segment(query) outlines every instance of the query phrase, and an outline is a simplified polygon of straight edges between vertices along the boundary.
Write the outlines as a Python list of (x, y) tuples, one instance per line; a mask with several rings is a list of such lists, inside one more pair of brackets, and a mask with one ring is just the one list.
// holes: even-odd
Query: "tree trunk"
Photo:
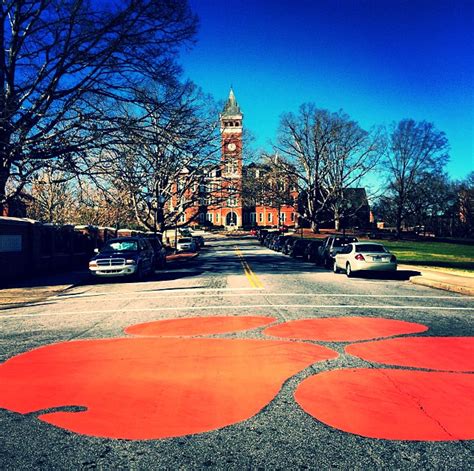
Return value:
[(9, 170), (9, 166), (3, 165), (0, 164), (0, 216), (8, 216), (8, 208), (6, 194), (6, 187), (9, 176), (10, 171)]
[(403, 210), (401, 205), (399, 205), (397, 209), (396, 222), (396, 234), (397, 238), (400, 238), (401, 237), (402, 227), (402, 212)]

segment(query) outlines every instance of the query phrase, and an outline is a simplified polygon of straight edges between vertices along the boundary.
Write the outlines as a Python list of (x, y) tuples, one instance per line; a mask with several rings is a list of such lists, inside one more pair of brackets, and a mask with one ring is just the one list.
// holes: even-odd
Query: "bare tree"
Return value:
[(400, 235), (403, 222), (409, 218), (410, 208), (416, 205), (416, 201), (419, 197), (418, 187), (429, 174), (438, 175), (442, 173), (443, 168), (448, 160), (448, 142), (444, 133), (436, 129), (433, 124), (424, 121), (418, 122), (411, 119), (406, 119), (399, 122), (394, 128), (390, 137), (390, 147), (388, 156), (385, 162), (389, 180), (388, 186), (389, 196), (395, 207), (395, 218), (397, 234)]
[(44, 222), (62, 224), (74, 221), (76, 204), (76, 200), (71, 182), (71, 176), (66, 175), (62, 172), (55, 171), (51, 169), (44, 168), (35, 176), (29, 193), (30, 197), (27, 212), (28, 217)]
[(173, 79), (178, 70), (174, 60), (178, 47), (193, 37), (197, 21), (189, 10), (186, 0), (122, 0), (118, 2), (96, 2), (88, 0), (4, 0), (0, 5), (0, 210), (10, 200), (19, 194), (46, 161), (50, 165), (56, 162), (67, 172), (88, 169), (87, 151), (102, 144), (105, 136), (116, 126), (115, 103), (131, 101), (136, 85), (147, 79), (165, 82)]
[(295, 174), (299, 183), (302, 199), (302, 217), (311, 223), (312, 230), (316, 232), (329, 213), (332, 220), (336, 220), (336, 229), (342, 217), (347, 216), (347, 210), (352, 207), (346, 202), (347, 189), (358, 184), (363, 177), (375, 167), (382, 155), (384, 147), (380, 132), (376, 131), (370, 133), (362, 129), (343, 112), (334, 113), (319, 109), (313, 104), (303, 104), (300, 108), (298, 114), (289, 113), (282, 116), (280, 124), (277, 148), (294, 167), (287, 166), (287, 171)]
[(103, 164), (103, 173), (111, 177), (115, 185), (119, 184), (129, 196), (136, 220), (143, 228), (160, 231), (175, 225), (183, 213), (190, 208), (199, 206), (201, 197), (210, 197), (202, 187), (208, 181), (209, 173), (218, 168), (218, 148), (217, 123), (215, 117), (217, 113), (210, 98), (204, 95), (191, 82), (166, 87), (149, 84), (146, 89), (138, 90), (134, 106), (126, 110), (130, 119), (123, 121), (128, 124), (120, 131), (120, 143), (110, 148)]

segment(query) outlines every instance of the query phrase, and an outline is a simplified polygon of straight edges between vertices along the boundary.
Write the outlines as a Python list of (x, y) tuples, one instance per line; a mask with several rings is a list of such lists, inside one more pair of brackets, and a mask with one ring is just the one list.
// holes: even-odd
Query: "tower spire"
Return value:
[(229, 95), (224, 107), (222, 114), (222, 116), (229, 116), (240, 115), (242, 114), (234, 93), (232, 85), (231, 84)]

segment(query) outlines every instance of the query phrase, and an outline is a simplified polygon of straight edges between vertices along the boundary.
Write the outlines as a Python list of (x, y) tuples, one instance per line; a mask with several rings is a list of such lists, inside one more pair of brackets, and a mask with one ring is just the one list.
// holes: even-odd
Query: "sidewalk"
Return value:
[(9, 286), (0, 290), (0, 310), (11, 309), (43, 301), (49, 297), (62, 292), (70, 288), (87, 280), (89, 273), (85, 270), (75, 271), (46, 275), (16, 282), (15, 285)]
[(474, 275), (457, 273), (451, 273), (447, 271), (430, 269), (422, 266), (408, 265), (399, 265), (399, 269), (404, 270), (416, 270), (421, 274), (409, 278), (410, 282), (416, 284), (435, 288), (458, 293), (471, 296), (474, 296)]
[[(0, 310), (12, 309), (45, 301), (48, 297), (53, 296), (79, 284), (86, 283), (89, 279), (89, 274), (87, 270), (67, 272), (41, 276), (16, 282), (14, 285), (5, 287), (0, 286)], [(167, 255), (167, 262), (171, 264), (182, 262), (186, 262), (193, 259), (198, 256), (198, 253), (180, 253)]]

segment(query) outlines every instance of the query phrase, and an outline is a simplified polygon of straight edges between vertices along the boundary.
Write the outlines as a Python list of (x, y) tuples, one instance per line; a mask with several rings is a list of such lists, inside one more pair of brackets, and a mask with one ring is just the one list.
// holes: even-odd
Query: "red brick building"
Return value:
[(180, 222), (182, 224), (216, 226), (232, 230), (240, 227), (271, 226), (275, 227), (279, 225), (294, 226), (297, 218), (295, 209), (297, 193), (295, 188), (290, 188), (288, 182), (280, 181), (272, 184), (286, 186), (292, 195), (289, 199), (275, 203), (268, 198), (247, 198), (243, 195), (246, 184), (245, 179), (264, 180), (268, 169), (265, 165), (252, 164), (248, 166), (243, 166), (242, 157), (243, 143), (242, 139), (243, 123), (243, 114), (231, 89), (220, 117), (221, 151), (221, 161), (218, 169), (212, 169), (206, 177), (205, 182), (192, 190), (199, 192), (199, 199), (194, 206), (187, 209)]

